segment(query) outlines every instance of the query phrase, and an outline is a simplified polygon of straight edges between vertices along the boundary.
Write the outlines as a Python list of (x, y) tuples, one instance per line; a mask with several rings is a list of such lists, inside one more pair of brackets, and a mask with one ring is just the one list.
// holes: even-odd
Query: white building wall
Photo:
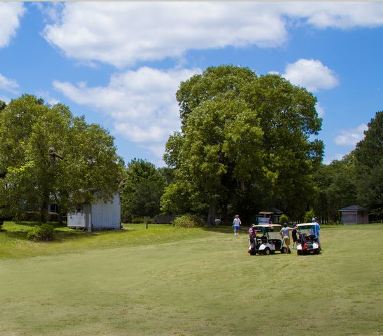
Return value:
[(68, 227), (77, 228), (88, 228), (90, 227), (91, 219), (91, 209), (90, 205), (84, 204), (81, 211), (79, 211), (68, 213), (67, 218), (67, 225)]
[(91, 206), (91, 213), (92, 229), (96, 230), (107, 229), (120, 229), (121, 221), (121, 207), (119, 194), (116, 193), (113, 198), (110, 202), (105, 202), (102, 200), (95, 201)]

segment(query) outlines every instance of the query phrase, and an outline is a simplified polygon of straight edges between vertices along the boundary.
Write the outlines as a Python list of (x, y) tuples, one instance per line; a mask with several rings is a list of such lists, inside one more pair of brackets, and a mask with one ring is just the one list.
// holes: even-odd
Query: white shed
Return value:
[(121, 207), (119, 194), (115, 193), (111, 201), (106, 202), (101, 199), (96, 199), (90, 204), (84, 204), (74, 212), (68, 213), (67, 220), (67, 226), (73, 228), (82, 228), (89, 231), (98, 230), (106, 230), (121, 229)]

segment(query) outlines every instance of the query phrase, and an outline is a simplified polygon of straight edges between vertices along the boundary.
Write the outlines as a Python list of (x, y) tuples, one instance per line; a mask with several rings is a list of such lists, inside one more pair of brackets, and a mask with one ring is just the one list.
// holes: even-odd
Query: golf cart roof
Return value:
[(312, 226), (317, 225), (317, 223), (300, 223), (302, 224), (297, 224), (298, 229), (299, 228), (301, 227)]
[(277, 227), (281, 227), (281, 225), (277, 224), (259, 224), (254, 226), (257, 228), (261, 228), (260, 227), (264, 228)]

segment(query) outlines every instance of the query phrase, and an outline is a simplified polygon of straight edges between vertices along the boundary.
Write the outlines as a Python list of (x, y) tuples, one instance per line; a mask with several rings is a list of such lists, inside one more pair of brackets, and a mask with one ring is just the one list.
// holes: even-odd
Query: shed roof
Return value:
[(367, 209), (362, 207), (358, 205), (351, 205), (349, 206), (338, 210), (341, 211), (367, 211)]

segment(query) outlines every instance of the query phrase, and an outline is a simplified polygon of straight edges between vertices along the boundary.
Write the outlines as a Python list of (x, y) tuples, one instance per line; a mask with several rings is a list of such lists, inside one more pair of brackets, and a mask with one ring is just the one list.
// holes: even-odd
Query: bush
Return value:
[(30, 231), (29, 231), (27, 235), (27, 239), (37, 241), (50, 241), (54, 239), (54, 228), (52, 225), (48, 224), (43, 224), (40, 226), (35, 227)]
[(186, 214), (187, 215), (183, 215), (176, 218), (175, 219), (173, 223), (175, 227), (191, 228), (196, 227), (200, 227), (204, 226), (204, 223), (198, 216)]
[(281, 224), (283, 224), (288, 223), (289, 219), (287, 215), (283, 214), (279, 217), (281, 218), (279, 219)]
[(310, 210), (306, 212), (304, 216), (304, 221), (307, 223), (312, 222), (312, 218), (316, 217), (315, 216), (314, 211), (312, 210)]

